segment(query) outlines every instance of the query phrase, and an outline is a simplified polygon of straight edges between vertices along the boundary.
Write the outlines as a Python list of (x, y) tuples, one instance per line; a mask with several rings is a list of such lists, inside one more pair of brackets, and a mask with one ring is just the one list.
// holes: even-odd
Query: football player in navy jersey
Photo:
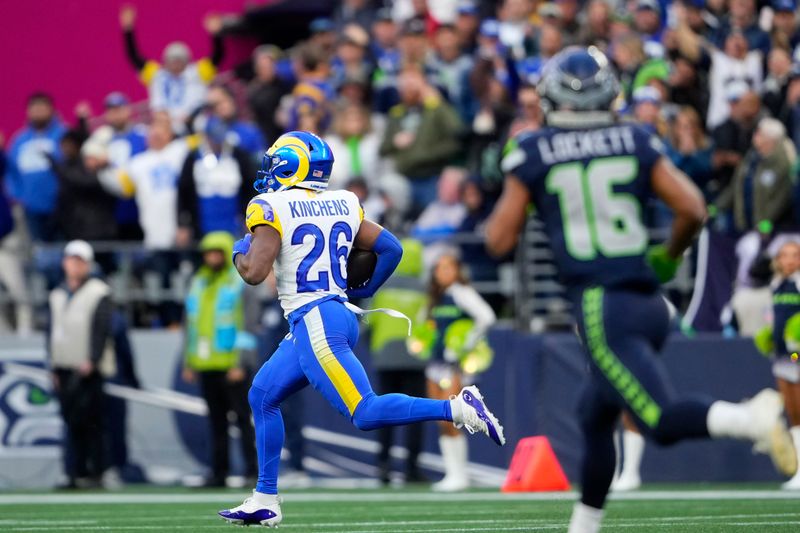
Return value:
[[(623, 409), (631, 413), (643, 435), (661, 445), (668, 445), (687, 438), (729, 437), (753, 441), (757, 450), (769, 453), (778, 469), (789, 474), (798, 468), (791, 440), (781, 417), (783, 405), (780, 396), (770, 388), (741, 403), (683, 398), (675, 393), (657, 357), (668, 334), (669, 311), (658, 285), (673, 277), (683, 255), (706, 220), (706, 208), (700, 190), (664, 156), (660, 141), (636, 125), (617, 123), (612, 107), (620, 86), (605, 56), (596, 48), (567, 48), (549, 61), (538, 88), (546, 116), (546, 128), (512, 138), (501, 165), (506, 176), (503, 194), (485, 228), (488, 251), (500, 256), (509, 252), (516, 244), (528, 216), (530, 203), (544, 224), (562, 282), (567, 291), (590, 367), (580, 405), (580, 422), (584, 436), (585, 454), (581, 471), (582, 497), (573, 510), (569, 533), (599, 532), (602, 511), (615, 468), (613, 432)], [(642, 216), (647, 201), (655, 195), (675, 213), (671, 236), (666, 243), (648, 249), (649, 237)]]

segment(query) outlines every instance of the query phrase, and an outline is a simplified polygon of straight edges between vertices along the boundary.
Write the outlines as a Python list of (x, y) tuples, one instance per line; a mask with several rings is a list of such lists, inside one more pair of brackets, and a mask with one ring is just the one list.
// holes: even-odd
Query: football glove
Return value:
[(248, 233), (243, 238), (239, 240), (234, 243), (232, 257), (232, 261), (235, 266), (235, 259), (238, 254), (247, 254), (249, 250), (252, 238), (252, 234)]
[(646, 259), (660, 283), (665, 283), (673, 279), (682, 261), (682, 257), (676, 258), (672, 258), (669, 254), (666, 246), (662, 244), (653, 246), (647, 252)]

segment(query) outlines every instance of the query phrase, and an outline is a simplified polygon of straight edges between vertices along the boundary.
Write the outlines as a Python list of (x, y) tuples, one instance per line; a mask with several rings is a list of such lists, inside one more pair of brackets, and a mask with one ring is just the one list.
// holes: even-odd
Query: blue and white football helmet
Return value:
[(296, 187), (317, 191), (323, 191), (327, 189), (334, 160), (332, 152), (328, 144), (317, 136), (309, 132), (303, 131), (292, 131), (280, 136), (266, 152), (263, 157), (261, 170), (257, 171), (257, 178), (254, 183), (254, 187), (258, 193), (276, 192)]

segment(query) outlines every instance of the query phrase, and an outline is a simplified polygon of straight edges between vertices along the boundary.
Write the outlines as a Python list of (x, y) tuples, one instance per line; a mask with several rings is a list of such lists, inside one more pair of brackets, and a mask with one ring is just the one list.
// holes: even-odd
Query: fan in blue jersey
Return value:
[[(768, 388), (744, 403), (690, 399), (676, 395), (657, 358), (668, 333), (669, 312), (658, 285), (674, 276), (681, 258), (705, 220), (706, 210), (701, 193), (662, 153), (661, 141), (635, 125), (617, 123), (611, 109), (620, 87), (604, 55), (595, 48), (570, 47), (549, 61), (538, 87), (546, 114), (547, 127), (532, 133), (523, 133), (512, 140), (502, 163), (506, 178), (503, 194), (486, 227), (488, 251), (501, 256), (511, 250), (517, 242), (532, 204), (548, 235), (561, 280), (567, 291), (591, 370), (582, 393), (580, 415), (585, 451), (581, 474), (582, 495), (573, 512), (569, 533), (594, 533), (599, 531), (605, 501), (615, 468), (614, 430), (622, 410), (629, 411), (645, 437), (665, 446), (687, 438), (729, 437), (753, 441), (757, 450), (769, 453), (778, 469), (792, 474), (798, 467), (791, 439), (781, 418), (782, 402), (779, 394)], [(665, 244), (648, 249), (648, 232), (642, 219), (645, 204), (655, 195), (675, 213), (671, 236)]]
[[(501, 446), (505, 441), (502, 427), (487, 408), (477, 387), (467, 387), (450, 400), (432, 400), (397, 394), (375, 395), (365, 372), (352, 350), (358, 339), (357, 315), (364, 312), (348, 303), (348, 297), (363, 298), (371, 296), (388, 279), (399, 262), (403, 251), (396, 236), (365, 218), (357, 197), (349, 191), (327, 191), (327, 187), (334, 159), (328, 144), (308, 132), (290, 132), (280, 137), (264, 156), (264, 163), (255, 185), (260, 194), (248, 204), (246, 219), (249, 232), (234, 248), (233, 261), (245, 282), (259, 284), (274, 271), (279, 297), (291, 331), (256, 375), (248, 396), (255, 424), (260, 477), (252, 496), (239, 506), (218, 513), (231, 523), (276, 526), (283, 520), (277, 490), (278, 467), (284, 436), (280, 405), (283, 400), (310, 384), (341, 414), (363, 431), (428, 420), (450, 421), (472, 433), (481, 431)], [(363, 286), (348, 289), (346, 261), (353, 248), (373, 251), (378, 259), (370, 279)]]

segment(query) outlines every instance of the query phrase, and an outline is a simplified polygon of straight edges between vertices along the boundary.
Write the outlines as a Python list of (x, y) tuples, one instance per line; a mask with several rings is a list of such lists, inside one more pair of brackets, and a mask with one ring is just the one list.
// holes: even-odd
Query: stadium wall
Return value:
[[(471, 475), (475, 482), (499, 486), (518, 438), (538, 434), (548, 435), (570, 479), (575, 481), (581, 450), (576, 414), (581, 382), (586, 369), (578, 342), (572, 334), (529, 335), (501, 329), (491, 332), (490, 340), (498, 357), (494, 365), (479, 382), (492, 407), (501, 415), (511, 445), (501, 450), (484, 438), (470, 438)], [(163, 331), (135, 331), (131, 335), (139, 377), (145, 391), (129, 391), (128, 442), (132, 460), (145, 467), (152, 482), (175, 483), (186, 473), (201, 473), (203, 460), (207, 455), (205, 425), (201, 423), (202, 402), (193, 396), (197, 391), (180, 381), (180, 333)], [(61, 425), (55, 400), (51, 398), (48, 376), (44, 370), (43, 338), (0, 337), (0, 488), (53, 486), (59, 475)], [(772, 384), (768, 362), (759, 356), (748, 339), (725, 339), (711, 334), (690, 339), (674, 336), (662, 359), (679, 392), (708, 393), (727, 400), (738, 400)], [(757, 481), (778, 479), (766, 457), (752, 455), (747, 444), (730, 441), (683, 443), (667, 449), (646, 448), (642, 469), (644, 481)], [(302, 392), (305, 413), (308, 465), (312, 473), (326, 477), (369, 478), (376, 473), (373, 459), (376, 446), (373, 434), (359, 432), (338, 415), (310, 388)], [(434, 480), (442, 465), (436, 451), (436, 426), (429, 424), (423, 464)]]

